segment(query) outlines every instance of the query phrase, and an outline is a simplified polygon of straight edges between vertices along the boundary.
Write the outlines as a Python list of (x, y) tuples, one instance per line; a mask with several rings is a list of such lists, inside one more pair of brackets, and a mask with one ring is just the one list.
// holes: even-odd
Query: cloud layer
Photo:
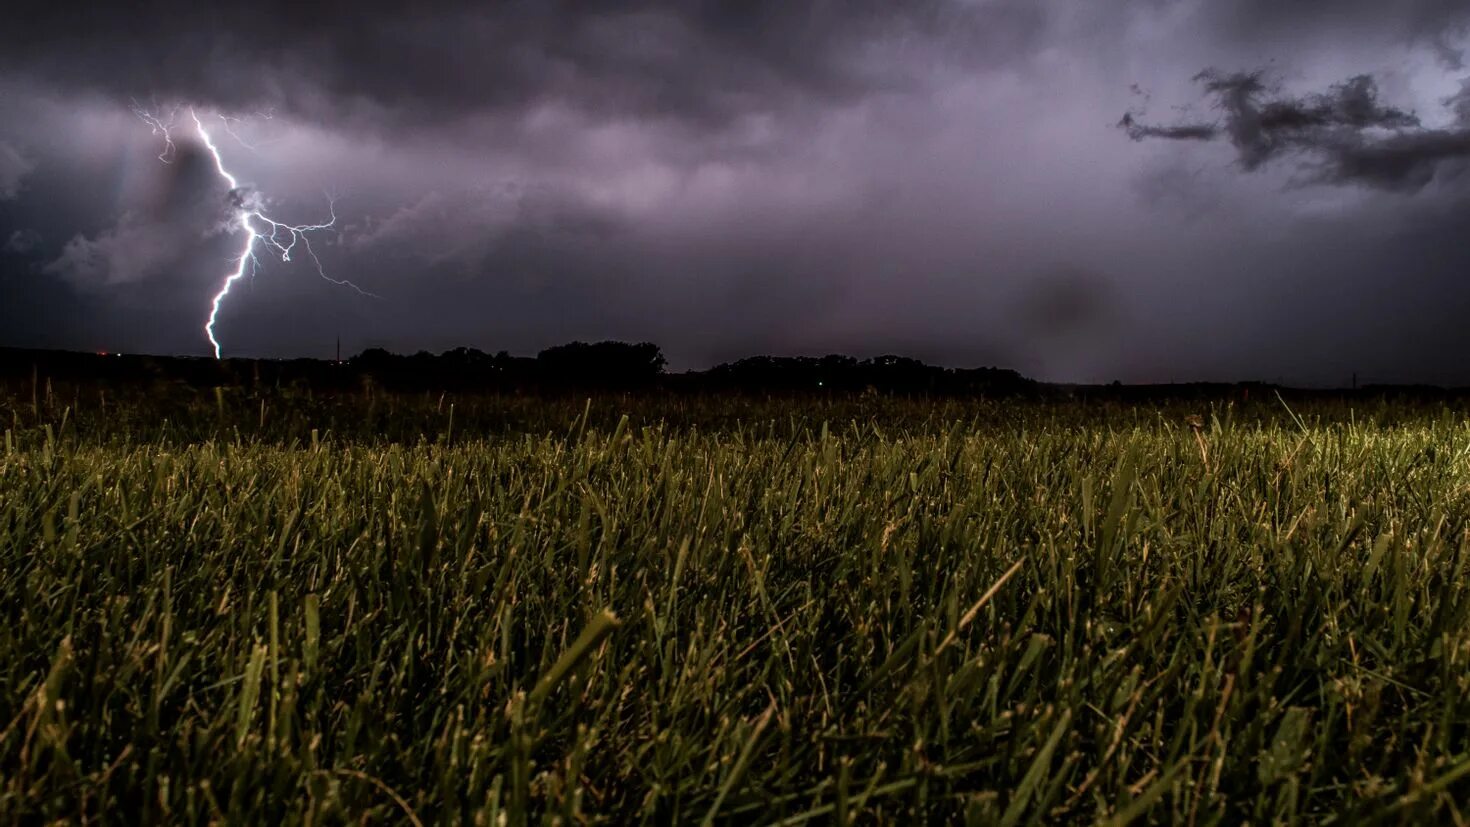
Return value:
[(1470, 310), (1461, 232), (1470, 211), (1463, 168), (1470, 117), (1462, 60), (1470, 9), (1440, 0), (1279, 3), (1146, 0), (1084, 5), (1066, 0), (920, 0), (916, 2), (524, 2), (489, 4), (138, 4), (76, 12), (54, 3), (23, 2), (0, 33), (0, 344), (207, 353), (202, 314), (240, 242), (226, 227), (232, 200), (190, 129), (175, 130), (177, 156), (160, 162), (161, 137), (131, 111), (199, 113), (233, 173), (282, 220), (316, 220), (332, 195), (340, 221), (312, 243), (327, 270), (383, 297), (369, 299), (321, 280), (309, 263), (269, 261), (227, 301), (218, 324), (228, 354), (327, 355), (340, 332), (345, 348), (440, 349), (461, 345), (525, 352), (579, 337), (660, 341), (677, 369), (760, 352), (897, 352), (952, 365), (1002, 364), (1055, 380), (1258, 378), (1321, 382), (1361, 378), (1470, 382), (1456, 353), (1470, 342), (1454, 311)]

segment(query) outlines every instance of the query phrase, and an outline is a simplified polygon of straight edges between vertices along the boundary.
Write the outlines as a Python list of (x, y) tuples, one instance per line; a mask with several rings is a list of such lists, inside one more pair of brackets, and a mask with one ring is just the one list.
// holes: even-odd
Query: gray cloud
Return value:
[(0, 140), (0, 200), (12, 199), (19, 193), (22, 181), (34, 168), (34, 163), (22, 156), (18, 150), (4, 142)]
[(549, 103), (602, 116), (667, 118), (704, 129), (722, 129), (746, 114), (790, 110), (809, 100), (850, 102), (875, 89), (911, 86), (905, 54), (918, 46), (926, 59), (992, 66), (1031, 47), (1045, 28), (1042, 8), (1025, 0), (944, 0), (789, 3), (778, 0), (716, 0), (694, 3), (648, 0), (610, 6), (587, 2), (438, 3), (423, 7), (377, 2), (311, 4), (291, 3), (213, 5), (157, 1), (104, 6), (80, 14), (52, 3), (23, 3), (0, 36), (0, 65), (16, 74), (81, 89), (161, 101), (199, 102), (242, 112), (270, 106), (303, 119), (412, 129), (486, 112), (521, 114), (529, 107)]
[(1160, 138), (1172, 140), (1188, 140), (1209, 141), (1219, 136), (1220, 128), (1213, 124), (1184, 124), (1168, 126), (1151, 125), (1139, 122), (1132, 113), (1125, 113), (1119, 124), (1133, 140), (1143, 140), (1149, 138)]
[(1225, 4), (1212, 4), (1206, 12), (1210, 22), (1232, 37), (1257, 38), (1277, 35), (1283, 32), (1299, 35), (1311, 31), (1328, 31), (1340, 35), (1347, 33), (1376, 33), (1417, 43), (1427, 40), (1443, 40), (1447, 34), (1463, 33), (1470, 20), (1470, 8), (1458, 0), (1398, 0), (1390, 4), (1377, 0), (1297, 0), (1285, 3), (1268, 0), (1236, 0)]
[(1431, 38), (1431, 45), (1439, 61), (1447, 70), (1456, 72), (1465, 70), (1465, 53), (1463, 49), (1451, 44), (1441, 32)]
[(32, 228), (21, 228), (11, 232), (3, 248), (4, 252), (17, 255), (25, 255), (30, 253), (38, 247), (42, 240), (40, 233)]
[(471, 277), (502, 256), (506, 245), (536, 239), (553, 246), (577, 238), (603, 239), (618, 229), (618, 216), (587, 203), (576, 194), (545, 187), (530, 190), (511, 184), (449, 193), (432, 191), (384, 216), (370, 216), (347, 232), (347, 250), (357, 255), (389, 257), (421, 267), (451, 271)]
[(66, 243), (59, 256), (45, 265), (44, 271), (60, 275), (76, 283), (86, 285), (117, 285), (135, 282), (159, 275), (186, 262), (188, 249), (187, 238), (170, 225), (150, 222), (134, 213), (124, 213), (113, 227), (92, 237), (78, 234)]
[(1308, 166), (1310, 180), (1321, 183), (1359, 183), (1390, 190), (1417, 191), (1427, 185), (1444, 166), (1470, 158), (1470, 123), (1461, 100), (1456, 100), (1457, 125), (1448, 129), (1425, 129), (1415, 114), (1381, 103), (1376, 79), (1360, 74), (1325, 91), (1294, 98), (1272, 90), (1263, 71), (1226, 73), (1208, 68), (1195, 77), (1222, 115), (1221, 123), (1193, 122), (1162, 126), (1144, 123), (1129, 112), (1118, 125), (1135, 141), (1154, 139), (1209, 141), (1224, 137), (1234, 146), (1241, 167), (1250, 172), (1283, 157), (1296, 157)]
[(231, 217), (245, 191), (230, 191), (214, 172), (211, 161), (196, 144), (180, 140), (169, 164), (162, 166), (156, 187), (127, 204), (111, 225), (92, 235), (76, 233), (64, 245), (57, 256), (45, 264), (42, 271), (58, 275), (81, 287), (119, 286), (176, 273), (198, 259), (202, 250), (216, 246), (209, 242), (231, 230)]

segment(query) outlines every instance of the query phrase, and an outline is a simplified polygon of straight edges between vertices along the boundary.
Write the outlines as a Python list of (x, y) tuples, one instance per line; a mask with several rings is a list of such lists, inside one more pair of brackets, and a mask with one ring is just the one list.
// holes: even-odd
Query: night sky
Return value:
[[(226, 299), (218, 327), (226, 356), (320, 356), (378, 346), (401, 352), (468, 346), (523, 354), (575, 339), (655, 340), (678, 370), (755, 354), (897, 353), (951, 366), (1000, 365), (1053, 381), (1267, 380), (1311, 384), (1396, 381), (1470, 385), (1470, 27), (1470, 4), (1459, 0), (951, 0), (819, 2), (438, 3), (412, 12), (369, 2), (305, 11), (292, 4), (171, 5), (67, 11), (55, 1), (11, 11), (0, 31), (0, 345), (208, 355), (203, 319), (241, 241), (229, 221), (243, 192), (260, 198), (278, 220), (323, 220), (333, 197), (339, 223), (313, 241), (327, 274), (359, 283), (377, 299), (322, 280), (308, 260), (269, 260)], [(232, 195), (187, 125), (192, 105), (245, 189)], [(133, 108), (176, 116), (173, 156)]]

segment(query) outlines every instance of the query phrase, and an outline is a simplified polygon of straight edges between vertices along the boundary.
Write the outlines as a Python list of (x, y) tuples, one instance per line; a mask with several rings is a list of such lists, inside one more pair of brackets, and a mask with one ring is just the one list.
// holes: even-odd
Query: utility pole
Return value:
[(341, 345), (340, 334), (338, 334), (336, 338), (336, 352), (335, 363), (339, 365), (341, 364)]

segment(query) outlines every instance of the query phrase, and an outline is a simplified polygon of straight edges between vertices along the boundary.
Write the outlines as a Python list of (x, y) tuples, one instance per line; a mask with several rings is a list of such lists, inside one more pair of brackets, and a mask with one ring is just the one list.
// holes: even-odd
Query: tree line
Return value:
[(544, 349), (533, 357), (461, 347), (437, 353), (398, 354), (374, 347), (342, 361), (307, 359), (212, 359), (193, 357), (97, 354), (0, 348), (0, 376), (12, 382), (41, 376), (78, 380), (112, 381), (165, 380), (197, 385), (303, 384), (322, 389), (350, 389), (365, 385), (390, 390), (426, 390), (512, 392), (589, 390), (655, 390), (822, 394), (865, 393), (943, 395), (1024, 393), (1038, 385), (1013, 370), (990, 367), (959, 369), (928, 365), (916, 359), (893, 355), (864, 359), (835, 354), (823, 356), (752, 356), (699, 371), (669, 372), (663, 350), (652, 342), (578, 341)]

